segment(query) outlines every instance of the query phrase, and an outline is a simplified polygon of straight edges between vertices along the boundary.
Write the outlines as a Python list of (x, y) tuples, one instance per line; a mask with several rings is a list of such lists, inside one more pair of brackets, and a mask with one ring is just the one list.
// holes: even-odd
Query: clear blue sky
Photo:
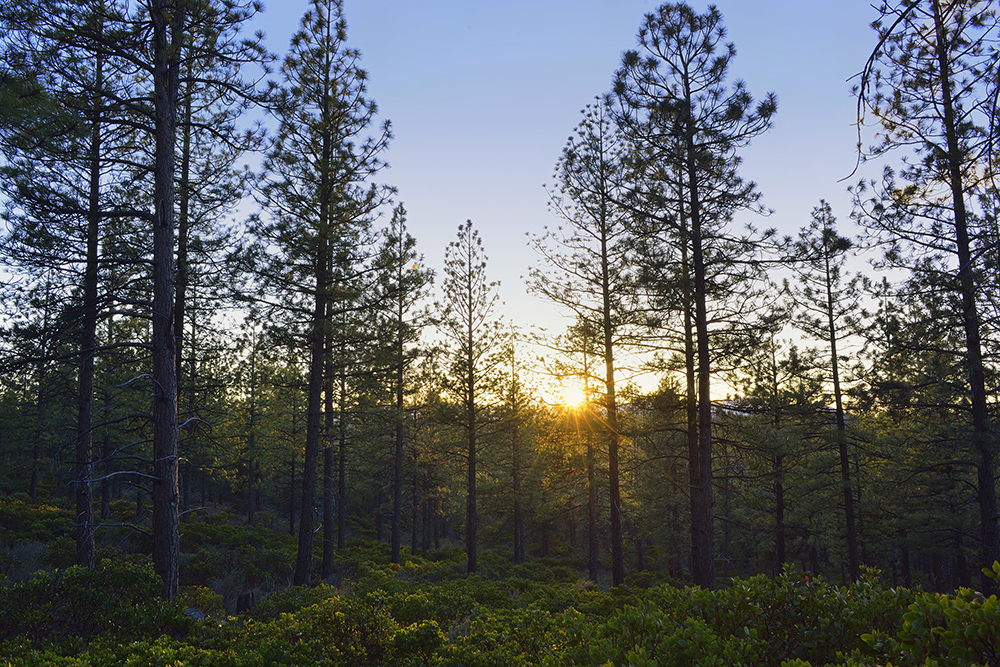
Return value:
[[(382, 180), (399, 187), (399, 199), (408, 209), (409, 225), (428, 266), (439, 270), (445, 247), (463, 221), (471, 218), (483, 237), (491, 279), (500, 280), (506, 315), (523, 327), (538, 323), (560, 332), (569, 322), (555, 317), (551, 306), (527, 295), (520, 277), (539, 259), (526, 245), (525, 232), (540, 233), (544, 225), (557, 222), (547, 210), (545, 188), (567, 137), (580, 119), (580, 108), (608, 90), (623, 51), (634, 47), (643, 16), (660, 4), (645, 0), (345, 0), (349, 45), (360, 50), (370, 77), (370, 94), (394, 128), (395, 138), (386, 157), (391, 165)], [(877, 15), (866, 0), (721, 0), (717, 4), (738, 54), (731, 66), (731, 77), (743, 79), (756, 99), (773, 90), (780, 101), (773, 128), (744, 152), (743, 177), (757, 182), (773, 215), (766, 219), (742, 219), (795, 236), (821, 198), (829, 200), (845, 231), (849, 231), (850, 202), (843, 179), (853, 170), (855, 158), (855, 104), (848, 79), (862, 68), (875, 40), (869, 24)], [(282, 56), (308, 2), (304, 0), (270, 1), (258, 24), (266, 31), (270, 49)], [(708, 5), (696, 2), (691, 6), (701, 13)]]

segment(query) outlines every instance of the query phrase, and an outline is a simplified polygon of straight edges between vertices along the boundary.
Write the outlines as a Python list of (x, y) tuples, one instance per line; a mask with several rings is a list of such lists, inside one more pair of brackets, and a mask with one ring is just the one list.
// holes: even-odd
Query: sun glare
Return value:
[(561, 384), (559, 388), (559, 398), (561, 403), (568, 407), (577, 407), (582, 405), (586, 402), (586, 397), (583, 388), (576, 384)]

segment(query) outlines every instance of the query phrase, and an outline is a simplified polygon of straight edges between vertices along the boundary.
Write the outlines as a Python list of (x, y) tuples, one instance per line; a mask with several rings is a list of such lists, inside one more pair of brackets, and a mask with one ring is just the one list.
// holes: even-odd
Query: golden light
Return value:
[(561, 382), (559, 388), (559, 399), (560, 403), (567, 407), (579, 407), (586, 403), (586, 396), (583, 387), (576, 383), (571, 383)]

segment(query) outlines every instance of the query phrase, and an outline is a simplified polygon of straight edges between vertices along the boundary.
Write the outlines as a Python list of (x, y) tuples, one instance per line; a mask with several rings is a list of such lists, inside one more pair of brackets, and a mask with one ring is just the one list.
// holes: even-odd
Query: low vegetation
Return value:
[[(145, 557), (103, 547), (95, 569), (63, 565), (60, 531), (72, 525), (70, 515), (55, 508), (5, 499), (0, 534), (7, 586), (0, 588), (0, 665), (34, 666), (207, 665), (234, 667), (285, 665), (485, 666), (490, 665), (629, 665), (642, 666), (738, 665), (798, 667), (828, 665), (995, 665), (1000, 658), (1000, 618), (996, 599), (962, 587), (953, 593), (934, 593), (884, 585), (877, 570), (867, 570), (859, 582), (844, 586), (789, 568), (776, 578), (762, 576), (722, 581), (715, 590), (679, 586), (652, 572), (630, 578), (630, 585), (607, 588), (586, 580), (579, 555), (567, 552), (515, 566), (503, 555), (487, 550), (476, 575), (464, 574), (465, 551), (447, 548), (415, 556), (403, 547), (401, 565), (389, 564), (389, 543), (363, 539), (352, 540), (336, 559), (340, 579), (313, 587), (287, 586), (295, 556), (295, 539), (241, 524), (225, 514), (183, 527), (184, 563), (199, 565), (181, 570), (186, 584), (170, 602), (159, 597), (160, 581)], [(39, 569), (24, 579), (14, 540), (29, 538), (43, 524), (53, 530), (32, 558)], [(237, 613), (238, 597), (254, 603)], [(991, 578), (1000, 578), (1000, 564), (995, 564)]]

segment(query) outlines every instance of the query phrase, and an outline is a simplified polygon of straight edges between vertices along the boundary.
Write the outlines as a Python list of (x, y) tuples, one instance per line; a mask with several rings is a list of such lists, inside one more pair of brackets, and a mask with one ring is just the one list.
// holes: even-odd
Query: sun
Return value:
[(558, 391), (559, 402), (566, 407), (574, 408), (583, 406), (586, 402), (587, 398), (583, 387), (576, 383), (569, 383), (561, 382)]

